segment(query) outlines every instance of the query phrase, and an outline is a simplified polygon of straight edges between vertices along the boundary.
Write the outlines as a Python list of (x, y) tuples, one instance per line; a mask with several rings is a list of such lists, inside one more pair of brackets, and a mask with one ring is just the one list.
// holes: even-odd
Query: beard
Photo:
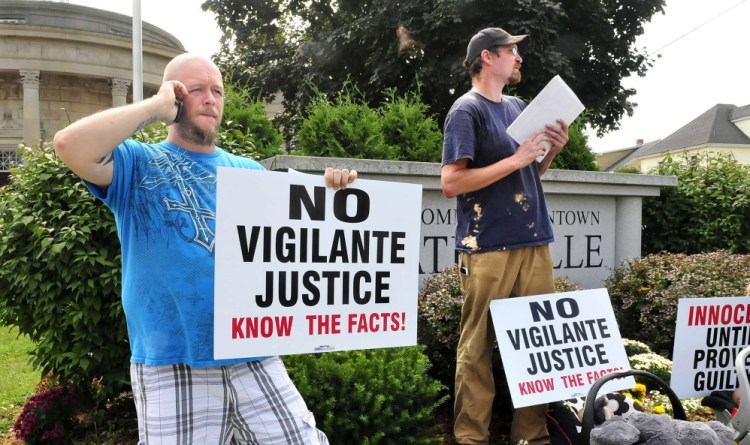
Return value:
[(191, 119), (187, 119), (177, 123), (175, 128), (180, 137), (194, 144), (204, 146), (213, 146), (215, 143), (219, 125), (218, 123), (216, 127), (207, 129), (201, 127)]
[(511, 75), (509, 79), (509, 85), (515, 85), (521, 82), (522, 78), (522, 75), (520, 71), (520, 65), (514, 67)]

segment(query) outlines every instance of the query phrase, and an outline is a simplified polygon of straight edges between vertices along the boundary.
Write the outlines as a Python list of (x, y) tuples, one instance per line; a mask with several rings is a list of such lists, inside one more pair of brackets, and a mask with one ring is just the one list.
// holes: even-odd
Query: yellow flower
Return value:
[(653, 409), (654, 413), (661, 414), (667, 413), (664, 407), (660, 405), (657, 406), (654, 406)]
[(630, 397), (632, 397), (638, 399), (642, 398), (645, 396), (647, 389), (645, 385), (640, 383), (638, 383), (635, 387), (630, 390), (630, 392), (634, 395)]

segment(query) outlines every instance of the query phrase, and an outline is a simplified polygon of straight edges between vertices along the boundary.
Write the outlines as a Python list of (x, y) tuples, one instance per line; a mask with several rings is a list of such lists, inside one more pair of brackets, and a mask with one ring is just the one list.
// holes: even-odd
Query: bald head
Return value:
[(183, 112), (180, 121), (168, 127), (168, 140), (186, 149), (196, 151), (206, 151), (213, 150), (215, 137), (221, 123), (224, 103), (224, 89), (222, 75), (217, 66), (207, 57), (189, 53), (184, 53), (171, 60), (164, 69), (163, 84), (173, 86), (176, 99), (181, 100)]
[(163, 76), (163, 82), (171, 80), (181, 80), (184, 78), (187, 71), (193, 71), (197, 69), (212, 71), (221, 76), (220, 70), (218, 68), (210, 58), (192, 53), (184, 53), (175, 57), (166, 65)]

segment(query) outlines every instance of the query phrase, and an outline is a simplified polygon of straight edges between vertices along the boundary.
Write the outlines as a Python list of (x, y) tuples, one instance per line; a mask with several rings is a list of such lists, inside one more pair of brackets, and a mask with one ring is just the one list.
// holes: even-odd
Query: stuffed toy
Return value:
[(693, 422), (676, 419), (664, 414), (658, 415), (639, 412), (634, 412), (626, 417), (612, 417), (591, 430), (590, 445), (733, 445), (735, 434), (734, 429), (717, 421), (703, 422)]
[[(585, 398), (576, 398), (550, 403), (547, 415), (548, 421), (547, 423), (551, 445), (573, 445), (577, 443), (582, 427), (583, 412), (585, 405)], [(619, 393), (608, 393), (598, 397), (594, 404), (594, 424), (597, 425), (613, 417), (625, 417), (636, 411), (643, 411), (642, 407), (636, 403), (632, 398)]]

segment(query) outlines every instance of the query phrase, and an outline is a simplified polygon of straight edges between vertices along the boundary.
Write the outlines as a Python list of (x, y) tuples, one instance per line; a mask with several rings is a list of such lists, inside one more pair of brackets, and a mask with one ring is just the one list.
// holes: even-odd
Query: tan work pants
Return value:
[[(495, 299), (519, 296), (538, 295), (554, 292), (551, 256), (548, 245), (500, 251), (469, 254), (462, 253), (460, 258), (462, 269), (461, 281), (464, 298), (462, 310), (460, 339), (458, 344), (454, 412), (455, 417), (454, 434), (458, 443), (473, 444), (487, 444), (495, 387), (492, 371), (492, 350), (495, 337), (489, 313), (490, 302)], [(547, 404), (518, 408), (514, 413), (510, 435), (512, 445), (523, 439), (531, 445), (543, 445), (549, 443), (546, 421)]]

